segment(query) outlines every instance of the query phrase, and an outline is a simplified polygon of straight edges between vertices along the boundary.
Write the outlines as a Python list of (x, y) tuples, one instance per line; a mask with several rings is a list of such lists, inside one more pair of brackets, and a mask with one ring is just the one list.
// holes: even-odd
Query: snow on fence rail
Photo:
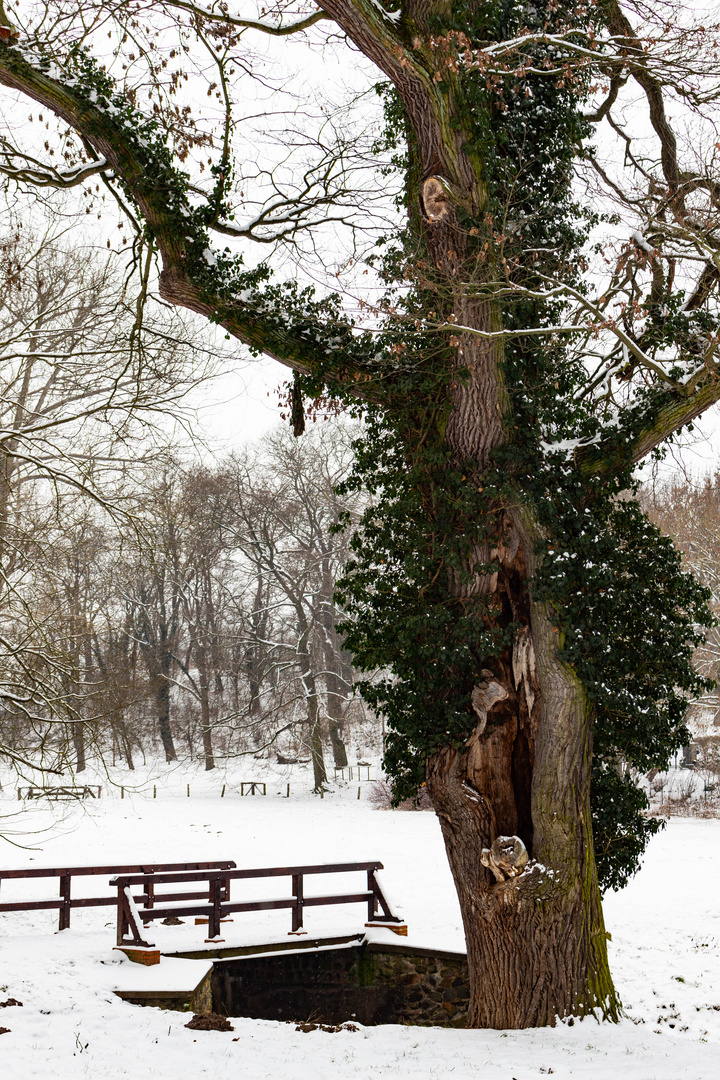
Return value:
[[(292, 933), (302, 932), (304, 907), (354, 903), (367, 903), (368, 925), (383, 925), (401, 932), (406, 930), (403, 920), (392, 912), (377, 877), (377, 871), (383, 869), (383, 864), (378, 861), (255, 869), (170, 873), (159, 873), (150, 877), (124, 874), (113, 879), (112, 883), (117, 889), (117, 946), (152, 947), (152, 943), (144, 940), (140, 922), (146, 924), (155, 919), (172, 918), (182, 915), (205, 916), (208, 920), (208, 940), (219, 938), (221, 920), (232, 913), (271, 910), (289, 908), (292, 912)], [(230, 881), (289, 876), (292, 880), (292, 896), (258, 901), (232, 902), (230, 898)], [(309, 875), (356, 872), (361, 871), (367, 873), (367, 888), (361, 891), (327, 896), (304, 896), (304, 876)], [(155, 888), (158, 884), (190, 883), (207, 882), (204, 891), (156, 893)], [(128, 900), (128, 894), (143, 905), (136, 914)], [(131, 892), (138, 886), (145, 886), (145, 891), (138, 896)], [(198, 899), (205, 900), (203, 904), (187, 904)]]
[(233, 869), (237, 864), (231, 860), (218, 860), (206, 862), (165, 863), (45, 868), (30, 868), (10, 870), (0, 869), (0, 886), (5, 879), (60, 878), (59, 899), (0, 902), (0, 912), (59, 909), (59, 931), (70, 927), (70, 916), (72, 907), (114, 906), (118, 902), (114, 894), (87, 898), (72, 898), (71, 893), (71, 882), (73, 877), (84, 876), (106, 877), (110, 875), (127, 874), (140, 875), (134, 879), (146, 883), (146, 890), (152, 894), (152, 881), (155, 874), (162, 872), (220, 870)]

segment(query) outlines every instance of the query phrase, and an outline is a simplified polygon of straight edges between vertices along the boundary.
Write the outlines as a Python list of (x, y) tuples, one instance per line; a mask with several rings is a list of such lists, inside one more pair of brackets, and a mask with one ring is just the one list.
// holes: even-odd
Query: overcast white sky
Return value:
[(236, 371), (225, 374), (204, 387), (198, 393), (196, 405), (201, 436), (206, 440), (212, 450), (220, 452), (231, 450), (258, 438), (280, 422), (277, 390), (292, 374), (275, 361), (263, 358), (249, 361), (240, 360)]

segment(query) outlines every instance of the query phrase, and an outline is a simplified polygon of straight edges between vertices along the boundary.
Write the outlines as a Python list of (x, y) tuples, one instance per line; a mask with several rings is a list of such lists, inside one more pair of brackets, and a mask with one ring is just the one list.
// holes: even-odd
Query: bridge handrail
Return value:
[[(304, 908), (345, 903), (368, 903), (368, 923), (375, 925), (402, 925), (403, 921), (392, 912), (375, 874), (384, 867), (379, 860), (370, 861), (259, 868), (160, 873), (153, 875), (144, 893), (133, 897), (135, 904), (143, 903), (136, 913), (128, 900), (133, 888), (148, 881), (141, 875), (120, 875), (112, 879), (111, 884), (117, 888), (117, 945), (152, 947), (152, 943), (145, 939), (138, 919), (145, 925), (154, 919), (192, 915), (208, 917), (208, 940), (219, 938), (221, 920), (232, 913), (292, 908), (292, 933), (302, 932)], [(292, 897), (255, 901), (233, 902), (230, 898), (230, 881), (290, 876), (292, 883)], [(363, 870), (367, 875), (367, 886), (365, 890), (325, 896), (304, 897), (304, 876), (335, 873), (351, 873)], [(202, 893), (174, 893), (157, 894), (154, 889), (160, 884), (207, 882), (207, 890)], [(188, 906), (188, 901), (202, 898), (206, 903)]]
[(106, 877), (110, 875), (131, 874), (141, 881), (146, 881), (158, 872), (194, 872), (233, 869), (237, 864), (232, 860), (212, 860), (214, 861), (164, 863), (150, 862), (139, 864), (112, 864), (99, 866), (93, 865), (69, 867), (41, 867), (14, 869), (0, 869), (0, 881), (51, 877), (60, 878), (59, 900), (43, 900), (0, 902), (0, 912), (43, 910), (59, 910), (59, 931), (70, 927), (70, 914), (73, 907), (113, 906), (118, 902), (114, 896), (72, 898), (71, 883), (73, 877), (88, 876)]

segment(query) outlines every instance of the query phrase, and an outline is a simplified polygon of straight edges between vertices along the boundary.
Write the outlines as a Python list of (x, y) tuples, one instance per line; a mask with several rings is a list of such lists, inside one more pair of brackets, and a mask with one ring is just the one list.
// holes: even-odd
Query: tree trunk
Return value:
[[(77, 580), (68, 598), (72, 613), (70, 623), (70, 639), (68, 651), (73, 673), (70, 684), (70, 700), (74, 701), (73, 712), (75, 716), (82, 715), (85, 704), (82, 697), (81, 682), (80, 653), (79, 641), (83, 626), (83, 621), (78, 609), (79, 605)], [(82, 720), (71, 721), (70, 727), (75, 759), (74, 768), (77, 773), (84, 771), (86, 767), (86, 750), (85, 727)]]
[(325, 678), (327, 697), (328, 730), (333, 754), (335, 768), (344, 768), (348, 766), (347, 752), (343, 736), (343, 705), (345, 698), (343, 692), (344, 687), (340, 679), (333, 671), (326, 671)]
[[(533, 603), (530, 592), (540, 534), (519, 493), (513, 509), (490, 503), (483, 522), (493, 539), (483, 539), (482, 523), (469, 561), (475, 566), (496, 565), (496, 572), (449, 573), (449, 592), (456, 598), (490, 597), (488, 620), (498, 627), (518, 627), (513, 647), (482, 662), (471, 699), (477, 726), (463, 748), (443, 747), (426, 762), (427, 787), (441, 825), (461, 907), (467, 943), (471, 990), (468, 1024), (473, 1027), (516, 1028), (554, 1024), (557, 1017), (590, 1013), (617, 1020), (619, 1007), (610, 975), (591, 830), (590, 783), (593, 714), (582, 685), (558, 656), (559, 634), (545, 608)], [(465, 373), (451, 380), (451, 406), (445, 436), (455, 463), (468, 471), (468, 482), (482, 485), (482, 473), (512, 430), (512, 408), (504, 383), (501, 341), (463, 334), (456, 364)], [(456, 323), (492, 333), (502, 326), (498, 307), (466, 295), (461, 287), (452, 298)], [(452, 212), (428, 232), (432, 259), (453, 278), (453, 259), (461, 248)]]
[[(472, 697), (477, 727), (462, 749), (444, 746), (426, 764), (427, 787), (441, 825), (461, 907), (467, 943), (471, 989), (468, 1023), (473, 1027), (516, 1028), (554, 1024), (557, 1017), (590, 1013), (617, 1020), (619, 1007), (611, 980), (592, 840), (590, 790), (593, 714), (582, 685), (557, 655), (561, 642), (547, 609), (533, 603), (530, 591), (540, 533), (519, 493), (514, 508), (488, 503), (485, 522), (493, 540), (482, 539), (482, 522), (470, 561), (476, 566), (496, 565), (497, 573), (473, 572), (462, 579), (451, 572), (448, 591), (455, 597), (491, 596), (488, 620), (498, 627), (518, 626), (514, 644), (482, 663)], [(444, 436), (454, 460), (482, 490), (482, 473), (491, 464), (493, 452), (513, 437), (512, 405), (504, 382), (502, 341), (461, 332), (456, 364), (460, 376), (450, 379), (451, 407)], [(469, 295), (463, 284), (456, 286), (464, 256), (464, 239), (452, 206), (442, 219), (425, 227), (432, 261), (445, 277), (455, 323), (490, 334), (503, 328), (499, 306)], [(465, 193), (477, 216), (483, 204), (482, 189), (470, 183)]]
[(203, 694), (201, 703), (202, 717), (202, 728), (203, 750), (205, 765), (205, 770), (208, 771), (215, 769), (214, 755), (212, 741), (212, 728), (209, 711), (209, 705), (206, 694)]
[(303, 670), (302, 680), (306, 696), (307, 710), (307, 721), (309, 736), (309, 743), (313, 766), (314, 786), (313, 790), (317, 793), (321, 792), (327, 780), (327, 775), (325, 766), (317, 690), (314, 677), (309, 667), (309, 657), (307, 657), (308, 666)]
[(209, 688), (209, 682), (207, 666), (207, 653), (205, 647), (196, 640), (194, 641), (199, 678), (199, 689), (201, 709), (201, 721), (204, 759), (206, 772), (212, 770), (215, 766), (212, 742), (212, 727), (210, 711)]
[(343, 681), (339, 639), (335, 624), (336, 614), (333, 597), (334, 585), (331, 559), (333, 547), (325, 537), (317, 537), (322, 551), (322, 588), (318, 596), (316, 611), (316, 619), (321, 629), (320, 642), (324, 663), (324, 678), (327, 702), (328, 730), (332, 748), (335, 768), (344, 768), (348, 766), (347, 752), (343, 736), (343, 719), (345, 702), (351, 684)]
[(134, 771), (135, 767), (132, 752), (132, 747), (125, 720), (121, 718), (116, 721), (116, 727), (119, 732), (124, 754), (129, 771)]
[(324, 760), (318, 691), (309, 648), (311, 628), (308, 624), (302, 605), (296, 597), (292, 603), (296, 611), (297, 623), (300, 634), (296, 650), (300, 671), (300, 678), (306, 702), (309, 743), (313, 765), (314, 783), (313, 791), (321, 793), (327, 777)]
[(161, 660), (155, 681), (155, 699), (157, 720), (166, 762), (171, 762), (177, 760), (177, 756), (174, 744), (171, 725), (170, 708), (170, 688), (169, 675), (172, 659), (169, 655), (164, 655)]
[(250, 660), (245, 663), (248, 671), (249, 695), (248, 715), (254, 719), (260, 715), (261, 711), (261, 700), (260, 696), (261, 680), (254, 675), (256, 668), (254, 661)]
[(310, 747), (313, 767), (314, 785), (314, 791), (319, 794), (327, 780), (327, 775), (324, 760), (324, 756), (322, 738), (322, 731), (319, 719), (316, 714), (315, 720), (310, 729)]
[(72, 739), (75, 756), (75, 770), (78, 774), (86, 769), (86, 757), (85, 744), (84, 725), (82, 721), (76, 721), (71, 724), (72, 734)]
[(344, 768), (348, 766), (348, 760), (346, 746), (342, 736), (341, 721), (330, 716), (328, 726), (328, 733), (330, 738), (333, 755), (334, 764), (336, 768)]
[[(469, 1027), (516, 1028), (554, 1024), (556, 1017), (590, 1014), (617, 1020), (619, 1007), (611, 980), (593, 849), (589, 801), (592, 730), (592, 712), (581, 684), (557, 657), (558, 636), (542, 607), (531, 605), (531, 624), (519, 631), (513, 658), (505, 657), (504, 679), (487, 677), (475, 697), (480, 713), (477, 728), (462, 750), (444, 748), (427, 763), (427, 787), (440, 821), (460, 903), (467, 943), (471, 988)], [(507, 870), (485, 865), (497, 837), (520, 837), (531, 856), (530, 862), (514, 877)]]
[[(446, 745), (427, 762), (427, 787), (441, 825), (461, 907), (468, 950), (471, 991), (468, 1024), (474, 1027), (517, 1028), (554, 1024), (556, 1017), (590, 1013), (617, 1020), (619, 1007), (610, 975), (593, 847), (590, 808), (590, 782), (593, 710), (573, 671), (559, 659), (560, 636), (546, 607), (534, 603), (530, 593), (540, 532), (519, 498), (514, 509), (488, 510), (493, 540), (478, 540), (471, 557), (477, 565), (495, 564), (497, 571), (450, 578), (450, 592), (457, 597), (491, 596), (490, 617), (496, 626), (518, 626), (513, 647), (484, 661), (471, 697), (477, 727), (461, 750)], [(509, 412), (501, 376), (499, 346), (465, 341), (464, 357), (469, 377), (457, 380), (446, 436), (457, 462), (475, 461), (481, 471), (494, 447), (505, 441), (502, 422)], [(471, 325), (494, 328), (494, 314), (473, 304), (462, 313)]]
[(244, 662), (248, 680), (250, 697), (248, 712), (251, 718), (259, 717), (261, 710), (261, 691), (263, 676), (263, 654), (259, 642), (265, 638), (267, 629), (268, 617), (268, 608), (265, 596), (266, 585), (262, 575), (258, 573), (253, 609), (251, 615), (251, 625), (255, 639), (254, 643), (247, 648)]

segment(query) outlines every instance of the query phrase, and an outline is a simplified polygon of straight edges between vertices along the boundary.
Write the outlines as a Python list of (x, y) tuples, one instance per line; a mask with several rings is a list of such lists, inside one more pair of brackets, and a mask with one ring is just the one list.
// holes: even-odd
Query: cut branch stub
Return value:
[(448, 216), (449, 189), (447, 183), (441, 178), (437, 176), (432, 176), (424, 181), (422, 188), (422, 201), (425, 214), (432, 223), (442, 220)]
[(19, 30), (11, 23), (5, 11), (4, 7), (3, 0), (0, 0), (0, 39), (6, 41), (11, 41), (18, 38), (20, 34)]
[(490, 849), (483, 849), (481, 855), (481, 863), (491, 870), (498, 883), (519, 876), (528, 864), (529, 858), (527, 850), (522, 840), (517, 835), (511, 836), (500, 836), (496, 838)]

